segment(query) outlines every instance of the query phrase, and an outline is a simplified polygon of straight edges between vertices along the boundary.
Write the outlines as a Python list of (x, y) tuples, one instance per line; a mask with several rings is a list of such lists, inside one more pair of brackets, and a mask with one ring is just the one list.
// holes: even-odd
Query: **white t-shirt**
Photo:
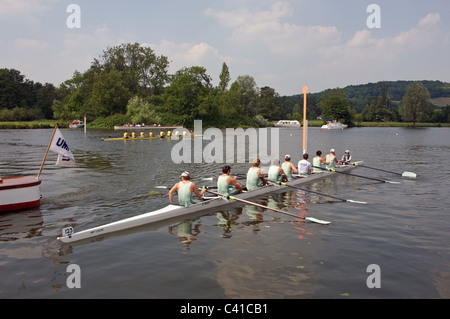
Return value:
[(311, 164), (306, 160), (303, 159), (299, 161), (298, 164), (299, 173), (302, 174), (308, 174), (309, 172), (312, 168)]

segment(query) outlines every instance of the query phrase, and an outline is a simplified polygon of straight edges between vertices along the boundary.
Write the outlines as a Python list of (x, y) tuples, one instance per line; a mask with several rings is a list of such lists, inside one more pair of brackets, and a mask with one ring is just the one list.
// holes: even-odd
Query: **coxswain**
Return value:
[(248, 191), (250, 191), (266, 185), (267, 184), (267, 180), (266, 180), (261, 168), (259, 167), (261, 162), (259, 158), (257, 158), (253, 160), (252, 167), (248, 170), (247, 174), (246, 187)]
[(171, 204), (174, 204), (173, 199), (173, 193), (176, 191), (178, 194), (178, 201), (180, 205), (187, 207), (193, 204), (200, 202), (192, 198), (192, 194), (195, 194), (200, 200), (207, 189), (203, 188), (200, 194), (197, 189), (196, 184), (190, 181), (190, 174), (186, 171), (181, 174), (181, 181), (175, 184), (169, 192), (169, 199)]
[(303, 159), (298, 162), (298, 168), (299, 174), (304, 175), (310, 175), (312, 172), (312, 168), (311, 163), (308, 162), (308, 157), (309, 157), (308, 153), (304, 153), (306, 154), (303, 154)]
[(323, 172), (323, 170), (319, 168), (323, 167), (322, 166), (322, 164), (325, 164), (324, 159), (321, 157), (322, 153), (319, 149), (316, 153), (316, 157), (313, 158), (313, 173)]
[(218, 192), (223, 195), (234, 195), (242, 192), (242, 186), (237, 182), (237, 178), (236, 176), (232, 177), (230, 176), (231, 168), (229, 165), (225, 165), (222, 169), (223, 174), (222, 175), (218, 177), (217, 184)]
[(351, 162), (352, 158), (350, 154), (350, 151), (348, 150), (346, 150), (344, 155), (342, 157), (341, 161), (339, 163), (343, 165), (347, 165)]
[(326, 163), (326, 168), (330, 170), (331, 169), (335, 169), (338, 162), (338, 161), (335, 155), (335, 150), (333, 149), (331, 149), (329, 154), (325, 156), (324, 161), (325, 165)]
[(270, 181), (285, 182), (287, 181), (287, 178), (283, 170), (280, 166), (279, 163), (280, 163), (279, 159), (275, 159), (273, 160), (273, 164), (274, 165), (270, 166), (268, 173), (268, 178)]
[(123, 137), (124, 139), (128, 139), (129, 137), (129, 135), (127, 131), (125, 131)]
[(292, 172), (296, 173), (297, 175), (298, 171), (292, 163), (290, 162), (291, 158), (289, 154), (288, 153), (285, 157), (285, 161), (281, 166), (283, 170), (287, 177), (287, 180), (290, 181), (294, 180), (295, 178), (292, 174)]

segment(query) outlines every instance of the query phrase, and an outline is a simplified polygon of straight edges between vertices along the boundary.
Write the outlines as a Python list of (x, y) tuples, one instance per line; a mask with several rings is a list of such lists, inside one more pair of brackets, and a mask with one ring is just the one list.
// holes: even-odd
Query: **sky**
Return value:
[[(137, 42), (169, 58), (171, 75), (183, 67), (198, 66), (205, 67), (214, 85), (218, 84), (223, 62), (228, 64), (232, 82), (240, 75), (251, 75), (259, 87), (270, 86), (282, 96), (300, 94), (305, 85), (312, 94), (326, 89), (382, 81), (411, 80), (440, 80), (450, 83), (450, 2), (446, 0), (413, 1), (409, 0), (305, 0), (285, 1), (263, 0), (175, 0), (157, 1), (135, 0), (90, 0), (0, 0), (0, 68), (18, 69), (26, 78), (36, 82), (58, 85), (71, 78), (75, 71), (84, 72), (89, 68), (94, 58), (98, 58), (107, 47)], [(81, 13), (68, 10), (70, 4), (77, 4)], [(79, 28), (74, 27), (67, 21), (80, 23)], [(371, 9), (370, 4), (376, 4), (378, 9)]]

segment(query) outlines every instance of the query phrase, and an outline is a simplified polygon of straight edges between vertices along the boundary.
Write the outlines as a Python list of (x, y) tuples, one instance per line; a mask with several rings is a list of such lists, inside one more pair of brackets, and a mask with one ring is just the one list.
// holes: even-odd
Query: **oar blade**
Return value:
[(328, 225), (332, 223), (331, 222), (318, 219), (311, 217), (306, 217), (305, 220), (316, 223), (324, 225)]
[(156, 186), (153, 188), (160, 189), (167, 189), (170, 187), (164, 186)]
[(386, 183), (395, 184), (401, 184), (401, 182), (398, 182), (385, 180), (384, 182)]
[(403, 171), (402, 177), (415, 179), (418, 176), (415, 173), (411, 172), (409, 172), (405, 171), (404, 173)]
[(369, 203), (362, 201), (351, 200), (350, 199), (346, 200), (346, 201), (350, 203), (361, 204), (365, 205)]

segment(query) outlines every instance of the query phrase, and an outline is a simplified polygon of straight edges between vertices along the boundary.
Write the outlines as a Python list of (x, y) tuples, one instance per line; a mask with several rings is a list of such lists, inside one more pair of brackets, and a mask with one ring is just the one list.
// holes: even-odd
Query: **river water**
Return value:
[[(337, 175), (306, 186), (312, 190), (344, 198), (367, 201), (368, 205), (351, 204), (300, 191), (292, 190), (250, 199), (257, 203), (279, 207), (290, 212), (332, 221), (328, 226), (311, 223), (298, 223), (288, 216), (242, 204), (230, 206), (228, 211), (212, 211), (177, 224), (161, 224), (142, 228), (83, 245), (63, 245), (57, 239), (64, 227), (72, 226), (79, 231), (164, 207), (168, 202), (167, 191), (154, 188), (158, 185), (173, 186), (182, 171), (188, 170), (198, 185), (208, 183), (200, 179), (219, 175), (223, 164), (174, 164), (170, 154), (179, 141), (169, 140), (120, 141), (104, 142), (101, 137), (119, 136), (121, 132), (104, 130), (61, 130), (76, 159), (77, 167), (55, 167), (56, 154), (50, 153), (41, 176), (42, 205), (39, 209), (0, 215), (0, 298), (166, 298), (170, 299), (199, 298), (252, 298), (263, 299), (294, 298), (450, 298), (449, 238), (450, 174), (450, 130), (438, 128), (409, 129), (405, 128), (354, 128), (342, 131), (323, 131), (311, 127), (308, 138), (308, 152), (313, 155), (319, 148), (325, 154), (334, 147), (340, 157), (346, 149), (350, 149), (354, 160), (364, 160), (366, 165), (397, 172), (410, 171), (418, 174), (417, 180), (405, 179), (392, 174), (361, 168), (351, 170), (355, 174), (401, 182), (401, 184), (388, 184), (352, 176)], [(52, 130), (0, 130), (0, 176), (36, 175), (52, 132)], [(279, 155), (291, 154), (294, 163), (298, 162), (302, 149), (302, 130), (280, 129)], [(68, 288), (67, 281), (72, 273), (67, 266), (79, 265), (81, 288)], [(232, 164), (232, 173), (246, 173), (249, 164)], [(381, 288), (368, 288), (368, 280), (380, 284)], [(380, 272), (368, 270), (369, 265), (377, 265)]]

